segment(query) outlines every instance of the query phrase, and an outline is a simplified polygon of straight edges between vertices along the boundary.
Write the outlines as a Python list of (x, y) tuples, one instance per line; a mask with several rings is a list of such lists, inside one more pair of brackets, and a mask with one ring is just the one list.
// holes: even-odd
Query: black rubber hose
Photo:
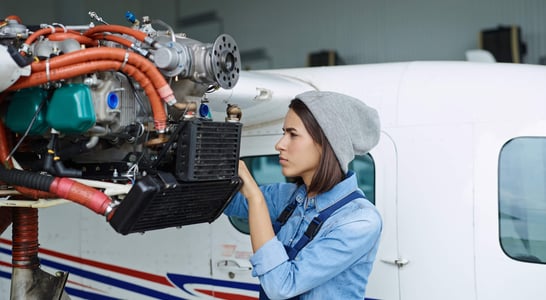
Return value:
[(17, 169), (13, 169), (9, 170), (5, 168), (1, 163), (0, 165), (0, 180), (6, 183), (11, 185), (20, 186), (42, 191), (49, 192), (52, 184), (55, 178), (54, 177), (30, 172)]

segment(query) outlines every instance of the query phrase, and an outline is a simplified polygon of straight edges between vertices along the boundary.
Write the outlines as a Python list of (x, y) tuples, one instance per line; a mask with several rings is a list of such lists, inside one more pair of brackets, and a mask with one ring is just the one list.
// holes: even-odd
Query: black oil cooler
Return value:
[(238, 164), (242, 123), (216, 122), (208, 120), (194, 119), (183, 124), (178, 137), (175, 164), (172, 172), (160, 171), (137, 180), (125, 198), (116, 209), (110, 221), (111, 226), (119, 233), (126, 234), (207, 222), (211, 222), (218, 218), (243, 183), (238, 176)]

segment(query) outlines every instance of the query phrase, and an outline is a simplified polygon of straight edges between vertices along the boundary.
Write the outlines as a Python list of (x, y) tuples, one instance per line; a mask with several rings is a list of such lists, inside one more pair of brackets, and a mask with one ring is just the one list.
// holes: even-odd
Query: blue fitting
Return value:
[(118, 107), (119, 103), (119, 98), (117, 94), (113, 92), (110, 92), (107, 97), (107, 104), (110, 109), (115, 109)]
[(125, 13), (125, 17), (130, 23), (134, 24), (136, 20), (136, 17), (132, 12), (128, 11)]
[(199, 109), (199, 113), (201, 117), (210, 118), (210, 112), (209, 108), (207, 104), (201, 103)]

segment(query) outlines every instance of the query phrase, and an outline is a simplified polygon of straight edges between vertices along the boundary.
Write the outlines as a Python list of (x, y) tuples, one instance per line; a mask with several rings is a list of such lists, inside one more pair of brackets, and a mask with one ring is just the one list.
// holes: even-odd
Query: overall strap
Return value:
[[(295, 210), (297, 206), (297, 201), (295, 200), (296, 196), (296, 190), (292, 196), (290, 203), (288, 204), (277, 218), (273, 224), (274, 233), (277, 234), (280, 230), (283, 225), (284, 225)], [(260, 300), (269, 300), (269, 299), (265, 293), (262, 286), (260, 284), (259, 299)], [(295, 297), (288, 299), (291, 300), (298, 300), (300, 296), (295, 296)]]
[(293, 247), (285, 246), (287, 253), (289, 257), (289, 260), (293, 260), (299, 251), (309, 243), (313, 239), (320, 229), (325, 220), (335, 211), (351, 201), (355, 199), (365, 197), (360, 191), (354, 191), (344, 198), (340, 200), (333, 205), (324, 210), (312, 220), (303, 235)]
[[(257, 299), (262, 300), (270, 300), (263, 289), (263, 288), (260, 284), (259, 298)], [(286, 300), (298, 300), (301, 298), (299, 298), (300, 296), (299, 295), (288, 299)]]
[[(305, 245), (311, 241), (318, 232), (325, 220), (335, 211), (344, 205), (355, 199), (360, 198), (365, 196), (359, 191), (353, 191), (353, 192), (317, 215), (309, 225), (305, 233), (295, 245), (294, 247), (285, 246), (285, 248), (289, 257), (289, 260), (293, 260), (297, 254)], [(286, 207), (273, 224), (275, 234), (277, 234), (280, 229), (286, 222), (295, 210), (297, 203), (294, 198), (292, 202)], [(262, 287), (260, 284), (259, 300), (269, 300)], [(295, 296), (289, 300), (298, 300), (300, 296)]]
[(295, 199), (296, 197), (296, 192), (294, 192), (290, 204), (285, 207), (284, 209), (278, 217), (273, 224), (274, 233), (277, 234), (283, 225), (284, 225), (295, 210), (297, 206), (297, 203)]

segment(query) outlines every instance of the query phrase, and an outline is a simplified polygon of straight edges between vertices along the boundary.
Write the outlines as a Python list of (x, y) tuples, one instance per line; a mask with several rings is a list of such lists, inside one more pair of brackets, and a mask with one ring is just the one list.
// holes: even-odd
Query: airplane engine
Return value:
[[(167, 23), (147, 17), (138, 20), (131, 12), (125, 15), (131, 26), (110, 25), (92, 11), (89, 15), (97, 22), (84, 25), (44, 24), (36, 26), (26, 25), (16, 16), (10, 16), (0, 23), (0, 114), (2, 121), (0, 128), (0, 181), (4, 182), (3, 192), (13, 199), (29, 200), (62, 198), (84, 205), (99, 214), (105, 215), (115, 230), (123, 234), (203, 222), (211, 222), (219, 216), (241, 183), (237, 173), (241, 127), (237, 114), (226, 115), (225, 122), (212, 121), (207, 96), (220, 88), (231, 89), (237, 84), (241, 65), (237, 44), (231, 36), (222, 33), (213, 43), (202, 43), (175, 32)], [(105, 184), (119, 188), (122, 192), (108, 193)]]

